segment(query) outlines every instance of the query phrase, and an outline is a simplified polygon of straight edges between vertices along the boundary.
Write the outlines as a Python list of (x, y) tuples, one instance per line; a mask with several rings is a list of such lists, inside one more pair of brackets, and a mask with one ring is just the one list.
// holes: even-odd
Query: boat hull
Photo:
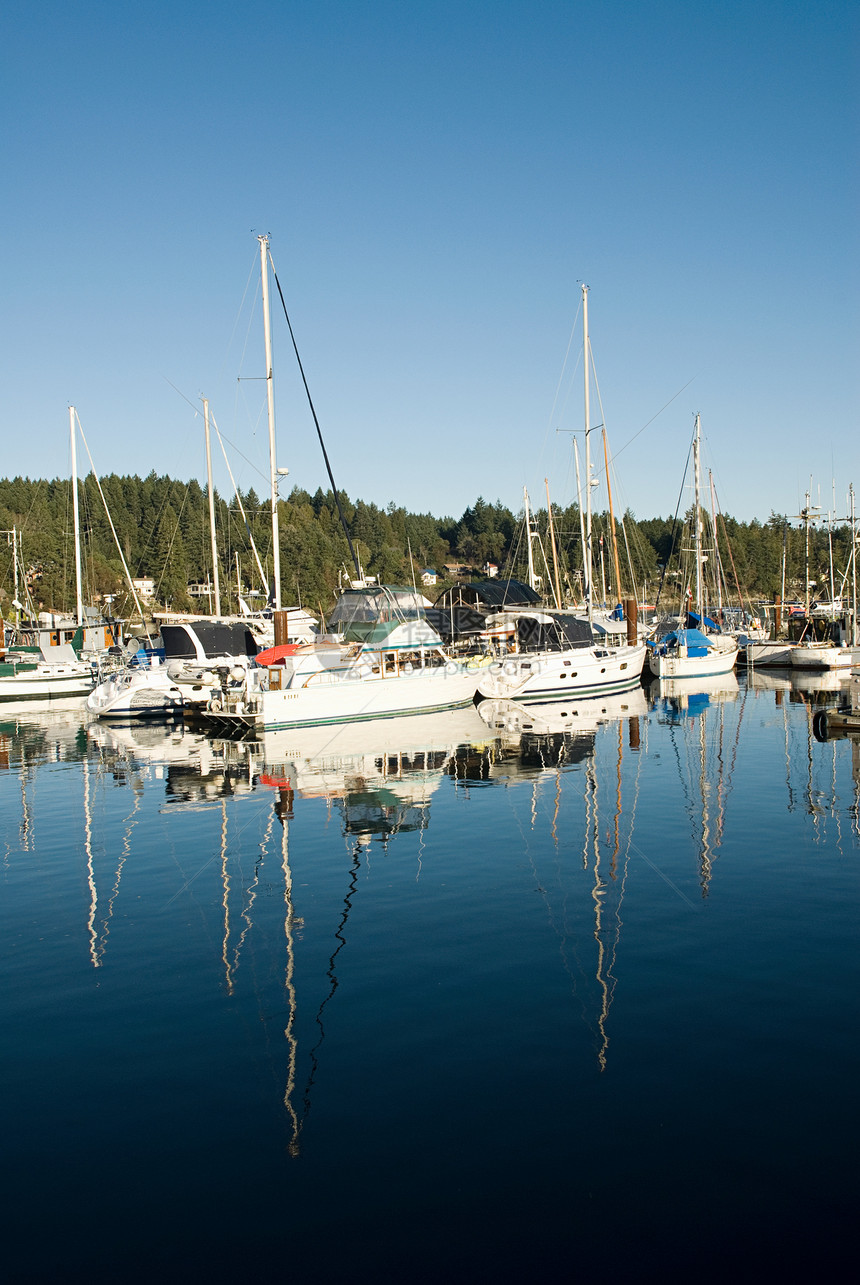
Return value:
[(834, 645), (808, 645), (799, 644), (791, 651), (791, 665), (796, 668), (829, 670), (834, 669), (850, 669), (854, 663), (854, 657), (851, 649)]
[(738, 650), (736, 645), (731, 647), (709, 649), (705, 655), (689, 655), (684, 648), (663, 653), (653, 650), (649, 652), (647, 663), (651, 674), (658, 679), (674, 679), (703, 678), (727, 674), (733, 671), (737, 660)]
[(526, 653), (510, 656), (489, 666), (478, 685), (478, 694), (485, 699), (514, 699), (521, 702), (550, 701), (566, 697), (577, 698), (597, 697), (629, 690), (639, 684), (647, 648), (643, 645), (615, 648), (579, 648), (564, 652)]
[(480, 665), (451, 662), (445, 665), (389, 676), (340, 676), (334, 681), (295, 689), (265, 690), (248, 694), (247, 699), (229, 700), (221, 710), (215, 701), (199, 718), (224, 730), (227, 726), (251, 728), (267, 732), (306, 727), (352, 723), (452, 709), (469, 704), (475, 698), (480, 672)]
[(787, 640), (777, 641), (770, 640), (757, 642), (750, 640), (744, 650), (743, 655), (747, 664), (758, 668), (767, 667), (790, 667), (792, 663), (792, 654), (797, 645)]
[(48, 665), (44, 671), (38, 670), (0, 676), (0, 703), (35, 700), (46, 701), (71, 697), (85, 697), (93, 688), (94, 676), (91, 670), (67, 672), (57, 671)]
[(101, 719), (129, 720), (134, 719), (165, 719), (181, 716), (184, 704), (182, 694), (163, 669), (133, 669), (119, 672), (106, 680), (93, 690), (87, 698), (87, 711)]

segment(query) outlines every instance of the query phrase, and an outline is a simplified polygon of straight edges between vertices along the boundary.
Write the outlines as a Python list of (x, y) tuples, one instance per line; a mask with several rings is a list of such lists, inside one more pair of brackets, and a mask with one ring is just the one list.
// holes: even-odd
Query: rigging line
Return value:
[(106, 514), (128, 582), (148, 641), (150, 637), (142, 607), (131, 577), (107, 504), (101, 485), (78, 414), (75, 410), (75, 420), (88, 456), (94, 479), (104, 506)]
[[(544, 457), (552, 424), (557, 409), (577, 325), (582, 308), (582, 304), (580, 299), (571, 329), (557, 385), (539, 454), (537, 458), (539, 463)], [(573, 389), (573, 384), (579, 364), (579, 354), (572, 373), (562, 408), (562, 414)], [(560, 430), (556, 428), (556, 435)]]
[[(259, 281), (258, 260), (256, 252), (254, 252), (240, 303), (237, 309), (227, 347), (229, 352), (238, 329), (238, 325), (248, 297), (251, 281)], [(238, 368), (242, 368), (247, 350), (252, 324), (253, 306), (248, 312), (248, 318), (245, 331), (244, 342)], [(255, 307), (256, 303), (256, 286), (255, 291)]]
[(243, 520), (264, 589), (267, 589), (267, 581), (253, 536), (251, 528), (244, 507), (239, 490), (236, 484), (224, 445), (224, 441), (213, 415), (212, 421), (222, 452)]
[[(548, 427), (552, 423), (561, 390), (577, 324), (582, 308), (582, 302), (580, 298), (575, 317), (572, 326), (559, 378), (548, 421)], [(573, 373), (574, 377), (579, 363), (579, 356), (577, 360)]]
[(272, 260), (272, 268), (275, 282), (281, 302), (308, 402), (315, 425), (329, 479), (331, 484), (341, 523), (355, 568), (357, 580), (362, 578), (361, 570), (346, 521), (319, 423), (308, 385), (277, 273)]
[(632, 436), (624, 446), (614, 453), (614, 459), (620, 454), (648, 427), (668, 408), (695, 379), (695, 375), (683, 386)]
[[(219, 431), (219, 436), (230, 445), (233, 451), (240, 456), (259, 477), (264, 481), (268, 482), (268, 476), (250, 459), (224, 434)], [(174, 384), (164, 375), (165, 380), (174, 391), (190, 406), (194, 409), (196, 415), (200, 414), (199, 407), (193, 402)]]
[[(718, 495), (714, 486), (714, 496), (716, 503), (717, 515), (721, 522), (731, 565), (739, 597), (741, 610), (744, 611), (744, 594), (739, 579), (735, 565), (732, 548), (725, 517), (720, 507)], [(750, 599), (749, 607), (751, 615), (753, 611), (752, 600)], [(716, 523), (715, 525), (715, 542), (716, 540)]]
[(677, 521), (686, 481), (687, 471), (689, 467), (692, 444), (689, 449), (674, 517), (670, 541), (670, 549), (665, 561), (655, 602), (655, 614), (659, 603), (660, 597), (671, 558), (674, 552)]

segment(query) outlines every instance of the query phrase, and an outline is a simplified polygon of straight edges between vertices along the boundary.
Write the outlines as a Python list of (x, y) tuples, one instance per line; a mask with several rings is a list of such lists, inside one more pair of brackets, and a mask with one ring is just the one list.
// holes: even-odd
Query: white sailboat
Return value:
[[(514, 652), (495, 661), (482, 676), (478, 691), (483, 698), (527, 701), (607, 695), (628, 690), (639, 683), (646, 656), (646, 644), (637, 642), (634, 621), (632, 631), (628, 628), (627, 643), (596, 643), (594, 638), (591, 476), (588, 300), (588, 286), (582, 285), (583, 322), (586, 521), (584, 532), (587, 623), (560, 612), (530, 610), (500, 613), (486, 618), (490, 629), (508, 628), (513, 634)], [(532, 571), (531, 542), (529, 538), (530, 575)]]
[[(857, 651), (856, 562), (856, 539), (853, 484), (850, 490), (852, 547), (850, 561), (853, 578), (853, 603), (851, 615), (850, 638), (847, 642), (835, 641), (838, 636), (837, 623), (832, 614), (826, 626), (833, 637), (817, 639), (810, 636), (816, 620), (811, 611), (809, 568), (809, 493), (805, 494), (807, 503), (802, 515), (806, 520), (806, 580), (805, 608), (806, 624), (800, 640), (791, 650), (790, 661), (792, 668), (822, 670), (850, 670), (860, 657)], [(833, 570), (831, 549), (831, 580)]]
[[(0, 702), (46, 700), (86, 695), (96, 682), (96, 667), (89, 662), (80, 660), (70, 641), (61, 641), (60, 630), (33, 630), (20, 634), (26, 641), (14, 641), (7, 651), (4, 638), (0, 644)], [(67, 637), (83, 636), (84, 618), (80, 546), (80, 526), (78, 505), (74, 407), (70, 407), (71, 466), (76, 580), (76, 615), (72, 631), (66, 631)], [(13, 534), (16, 585), (17, 581), (17, 544)], [(16, 592), (15, 600), (16, 612), (20, 606)]]
[(693, 519), (696, 593), (695, 598), (699, 628), (676, 628), (664, 637), (648, 645), (648, 666), (653, 676), (662, 679), (700, 678), (729, 673), (734, 669), (739, 651), (737, 639), (720, 632), (706, 616), (704, 607), (703, 544), (703, 528), (700, 498), (700, 416), (696, 413), (693, 446), (694, 468), (694, 500)]

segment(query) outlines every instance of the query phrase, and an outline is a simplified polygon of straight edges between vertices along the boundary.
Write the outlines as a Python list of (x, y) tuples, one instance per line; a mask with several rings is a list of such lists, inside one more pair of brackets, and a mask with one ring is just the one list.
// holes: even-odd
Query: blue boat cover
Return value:
[(686, 621), (688, 628), (694, 629), (698, 627), (703, 619), (705, 627), (711, 632), (718, 633), (722, 632), (720, 625), (707, 616), (701, 617), (696, 613), (688, 611)]
[(697, 629), (678, 629), (665, 636), (661, 641), (661, 649), (672, 650), (681, 646), (686, 646), (688, 655), (695, 657), (707, 656), (709, 649), (709, 642), (706, 636)]

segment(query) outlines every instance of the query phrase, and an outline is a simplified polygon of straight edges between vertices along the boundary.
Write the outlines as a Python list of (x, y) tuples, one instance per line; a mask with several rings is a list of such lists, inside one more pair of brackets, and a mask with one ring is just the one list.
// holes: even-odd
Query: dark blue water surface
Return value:
[(254, 745), (219, 744), (180, 730), (88, 727), (79, 708), (3, 715), (0, 730), (4, 1272), (12, 1279), (472, 1280), (578, 1280), (599, 1270), (613, 1279), (840, 1268), (853, 1219), (856, 1143), (860, 744), (847, 738), (821, 744), (812, 737), (813, 708), (840, 695), (783, 679), (707, 693), (663, 692), (526, 714), (499, 709), (488, 725), (472, 710), (333, 733), (283, 733)]

